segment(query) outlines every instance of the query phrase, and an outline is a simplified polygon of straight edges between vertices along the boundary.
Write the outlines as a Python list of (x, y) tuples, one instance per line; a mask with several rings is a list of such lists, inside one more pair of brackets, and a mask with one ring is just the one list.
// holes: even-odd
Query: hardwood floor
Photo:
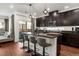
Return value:
[(61, 45), (61, 49), (60, 54), (62, 56), (79, 56), (79, 48), (72, 47), (64, 45)]
[(6, 42), (8, 43), (0, 43), (0, 56), (30, 56), (31, 53), (26, 53), (25, 50), (21, 49), (22, 45), (18, 43), (10, 42)]
[[(30, 56), (32, 54), (30, 53), (25, 52), (25, 50), (21, 49), (22, 45), (19, 43), (9, 42), (5, 42), (7, 43), (0, 43), (0, 56)], [(79, 56), (79, 48), (70, 47), (70, 46), (61, 45), (60, 57), (61, 56)]]

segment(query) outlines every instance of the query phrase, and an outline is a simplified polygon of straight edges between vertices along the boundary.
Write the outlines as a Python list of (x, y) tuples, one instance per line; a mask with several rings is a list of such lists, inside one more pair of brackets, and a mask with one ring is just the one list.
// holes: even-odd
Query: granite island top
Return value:
[(50, 38), (55, 38), (63, 34), (59, 33), (39, 33), (39, 35), (38, 36)]

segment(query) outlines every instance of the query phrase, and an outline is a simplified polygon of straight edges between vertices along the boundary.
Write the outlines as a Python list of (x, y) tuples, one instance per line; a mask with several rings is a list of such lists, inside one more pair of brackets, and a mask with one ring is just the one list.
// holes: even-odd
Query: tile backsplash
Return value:
[(73, 32), (74, 30), (75, 32), (75, 27), (79, 27), (79, 26), (64, 26), (60, 27), (36, 27), (41, 30), (45, 30), (56, 31), (72, 31), (72, 28), (74, 28)]

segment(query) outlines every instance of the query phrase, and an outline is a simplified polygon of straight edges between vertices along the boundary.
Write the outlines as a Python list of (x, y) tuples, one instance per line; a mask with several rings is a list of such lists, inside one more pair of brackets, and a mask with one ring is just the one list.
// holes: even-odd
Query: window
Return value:
[(31, 22), (27, 22), (27, 29), (31, 29)]
[(0, 22), (0, 29), (4, 28), (4, 24)]

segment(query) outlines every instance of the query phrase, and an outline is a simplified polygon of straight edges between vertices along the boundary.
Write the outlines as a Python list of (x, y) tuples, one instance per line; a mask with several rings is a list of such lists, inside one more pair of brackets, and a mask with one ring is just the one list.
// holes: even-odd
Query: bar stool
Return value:
[(42, 47), (43, 47), (43, 56), (45, 56), (45, 48), (51, 46), (51, 44), (47, 43), (46, 44), (46, 39), (42, 38), (38, 38), (37, 41), (38, 44)]
[(34, 45), (34, 53), (33, 51), (32, 56), (36, 56), (36, 45), (37, 41), (35, 37), (34, 36), (30, 36), (30, 40)]
[(27, 50), (26, 52), (31, 52), (29, 41), (28, 36), (29, 35), (25, 34), (23, 35), (24, 39), (28, 42), (27, 45), (28, 43)]
[(25, 36), (26, 35), (22, 33), (23, 45), (22, 49), (23, 47), (23, 49), (27, 48), (25, 45), (26, 38), (27, 39), (29, 39)]

